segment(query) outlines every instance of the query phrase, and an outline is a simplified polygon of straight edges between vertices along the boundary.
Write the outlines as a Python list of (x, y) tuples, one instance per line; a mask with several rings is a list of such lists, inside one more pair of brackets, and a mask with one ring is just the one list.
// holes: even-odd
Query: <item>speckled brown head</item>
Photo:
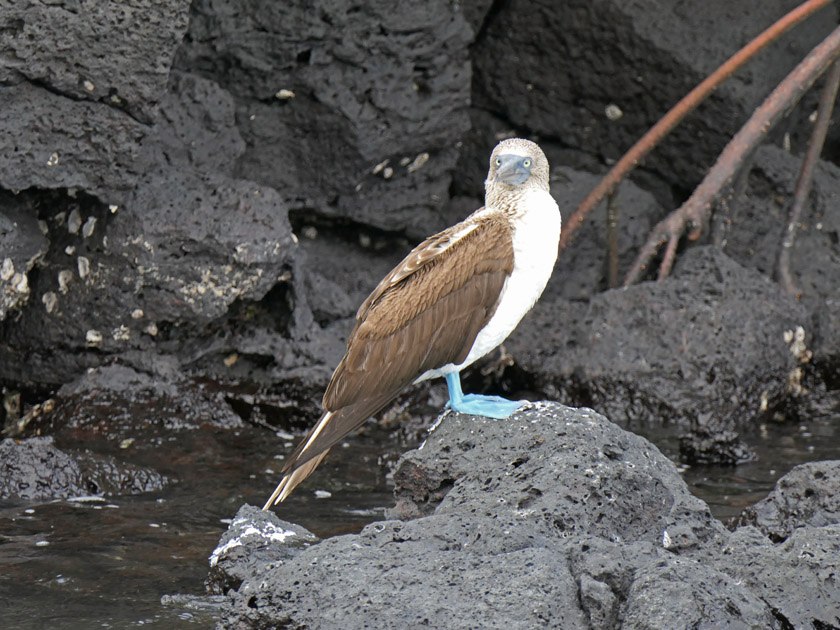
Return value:
[(519, 138), (511, 138), (500, 142), (494, 149), (491, 155), (488, 174), (485, 183), (486, 203), (489, 207), (496, 201), (519, 191), (534, 189), (549, 191), (549, 166), (547, 158), (538, 145), (531, 141)]

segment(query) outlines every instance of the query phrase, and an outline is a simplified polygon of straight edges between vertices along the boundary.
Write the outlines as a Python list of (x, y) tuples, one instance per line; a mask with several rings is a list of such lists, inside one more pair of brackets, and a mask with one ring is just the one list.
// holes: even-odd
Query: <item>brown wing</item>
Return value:
[(500, 219), (490, 216), (457, 225), (421, 243), (385, 277), (359, 309), (356, 327), (348, 339), (347, 352), (334, 373), (323, 400), (326, 413), (289, 459), (283, 470), (284, 477), (274, 495), (283, 498), (315, 468), (307, 462), (321, 457), (330, 448), (396, 397), (401, 390), (429, 370), (464, 361), (477, 335), (492, 315), (505, 282), (512, 272), (513, 254), (509, 230), (499, 224)]
[(334, 411), (370, 398), (386, 397), (383, 405), (427, 371), (451, 363), (458, 364), (465, 359), (478, 333), (492, 316), (504, 283), (512, 271), (513, 255), (509, 229), (499, 229), (499, 219), (490, 217), (471, 224), (460, 224), (420, 244), (379, 285), (358, 311), (356, 326), (349, 339), (345, 356), (335, 371), (324, 397), (324, 410)]

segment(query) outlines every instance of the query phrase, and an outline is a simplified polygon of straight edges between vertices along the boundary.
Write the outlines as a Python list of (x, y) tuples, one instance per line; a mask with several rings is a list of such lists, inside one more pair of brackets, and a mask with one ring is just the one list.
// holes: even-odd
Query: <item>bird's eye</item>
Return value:
[(497, 157), (494, 161), (496, 166), (500, 166), (502, 162), (500, 158)]
[(525, 159), (523, 162), (524, 167), (526, 168), (530, 168), (532, 163), (531, 159)]

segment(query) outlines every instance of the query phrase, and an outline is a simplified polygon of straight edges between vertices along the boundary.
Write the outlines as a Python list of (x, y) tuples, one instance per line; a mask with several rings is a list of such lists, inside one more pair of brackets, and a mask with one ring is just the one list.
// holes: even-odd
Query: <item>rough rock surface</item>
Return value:
[[(450, 628), (658, 628), (737, 627), (741, 628), (832, 627), (840, 607), (836, 560), (840, 546), (835, 525), (807, 528), (799, 538), (777, 546), (751, 527), (730, 534), (688, 490), (672, 463), (644, 439), (624, 431), (589, 409), (575, 410), (551, 403), (536, 403), (503, 422), (447, 412), (422, 447), (403, 456), (395, 475), (397, 504), (389, 516), (413, 518), (370, 523), (360, 534), (333, 537), (259, 569), (250, 564), (240, 588), (231, 591), (219, 627), (258, 628), (284, 624), (291, 627)], [(802, 553), (805, 540), (817, 541), (814, 553)], [(799, 579), (781, 590), (782, 582), (795, 574)]]
[(112, 107), (124, 109), (134, 116), (147, 122), (153, 115), (153, 107), (165, 91), (173, 58), (187, 27), (189, 1), (157, 3), (140, 0), (117, 4), (88, 2), (70, 3), (44, 3), (33, 0), (25, 0), (5, 7), (0, 18), (0, 47), (5, 51), (0, 67), (0, 84), (29, 82), (49, 86), (51, 90), (69, 98), (102, 103)]
[[(509, 126), (527, 128), (547, 137), (560, 138), (569, 146), (604, 159), (617, 159), (676, 102), (749, 40), (796, 5), (786, 0), (740, 2), (692, 0), (667, 9), (654, 0), (578, 0), (564, 4), (561, 11), (550, 1), (513, 0), (491, 12), (475, 45), (475, 104), (509, 121)], [(836, 8), (831, 8), (820, 18), (805, 22), (796, 42), (770, 48), (722, 86), (695, 113), (687, 118), (645, 161), (645, 167), (673, 185), (689, 190), (697, 183), (736, 130), (779, 81), (825, 36), (836, 22)], [(795, 115), (794, 121), (803, 121), (812, 109), (805, 107)]]
[[(734, 259), (744, 266), (756, 269), (768, 276), (774, 275), (779, 245), (788, 222), (787, 218), (802, 159), (776, 146), (763, 146), (756, 152), (744, 196), (739, 200), (726, 218), (730, 227), (725, 234), (725, 251)], [(802, 293), (802, 298), (809, 307), (821, 306), (837, 297), (837, 279), (840, 274), (840, 259), (837, 254), (837, 244), (840, 237), (840, 218), (834, 210), (840, 200), (840, 168), (829, 162), (820, 161), (815, 170), (813, 187), (796, 232), (796, 237), (790, 255), (792, 276)]]
[(0, 442), (0, 498), (33, 501), (74, 496), (135, 494), (158, 490), (168, 484), (169, 480), (155, 471), (117, 461), (113, 458), (89, 453), (69, 453), (55, 447), (52, 437), (34, 437), (21, 441), (6, 439)]
[(237, 590), (246, 579), (258, 579), (260, 572), (285, 563), (302, 550), (318, 542), (318, 537), (299, 525), (278, 520), (272, 513), (246, 504), (241, 507), (209, 558), (211, 569), (205, 584), (208, 592), (216, 594), (226, 593), (232, 589)]
[(832, 524), (840, 524), (840, 498), (837, 493), (840, 461), (819, 461), (799, 465), (779, 479), (774, 490), (765, 499), (745, 509), (738, 520), (738, 525), (753, 525), (774, 542), (785, 541), (795, 529), (806, 526), (821, 527)]
[(424, 4), (378, 0), (356, 7), (330, 0), (313, 7), (307, 1), (278, 5), (269, 1), (255, 2), (249, 12), (229, 12), (220, 0), (207, 0), (193, 4), (188, 36), (179, 53), (175, 66), (210, 76), (237, 98), (237, 120), (248, 148), (238, 163), (237, 173), (280, 190), (299, 207), (320, 215), (345, 218), (384, 229), (407, 232), (420, 239), (445, 226), (438, 215), (447, 201), (451, 172), (458, 154), (455, 144), (468, 128), (467, 104), (469, 100), (471, 69), (467, 52), (474, 35), (457, 6), (441, 0)]
[[(623, 425), (637, 427), (664, 419), (695, 430), (731, 430), (762, 415), (792, 397), (790, 375), (800, 368), (800, 360), (792, 354), (785, 333), (808, 323), (807, 311), (793, 299), (784, 296), (768, 278), (742, 267), (714, 247), (692, 248), (681, 258), (673, 276), (663, 282), (638, 285), (595, 295), (588, 303), (542, 300), (505, 345), (516, 360), (520, 383), (535, 382), (539, 391), (552, 393), (555, 399), (594, 406)], [(725, 452), (743, 452), (730, 446)]]

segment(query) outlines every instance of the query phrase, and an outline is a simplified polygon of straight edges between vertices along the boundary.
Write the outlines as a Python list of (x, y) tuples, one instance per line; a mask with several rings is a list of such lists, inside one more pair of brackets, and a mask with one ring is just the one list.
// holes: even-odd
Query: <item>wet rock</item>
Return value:
[(20, 83), (24, 81), (47, 86), (51, 91), (76, 100), (99, 101), (115, 108), (125, 109), (135, 117), (148, 121), (153, 115), (155, 105), (165, 91), (173, 58), (187, 27), (189, 2), (156, 3), (140, 1), (127, 5), (95, 4), (82, 7), (74, 4), (44, 3), (26, 0), (7, 7), (0, 16), (0, 46), (6, 51), (0, 71), (0, 83)]
[(690, 464), (712, 464), (719, 463), (734, 464), (743, 463), (755, 459), (755, 455), (735, 431), (707, 426), (700, 426), (680, 436), (679, 450), (682, 460)]
[[(655, 1), (580, 0), (564, 4), (561, 11), (552, 3), (517, 0), (491, 10), (474, 48), (475, 72), (473, 103), (509, 121), (511, 128), (525, 127), (547, 137), (562, 138), (564, 143), (607, 161), (616, 159), (626, 150), (675, 103), (757, 33), (792, 8), (790, 3), (782, 0), (734, 5), (725, 1), (706, 2), (695, 0), (665, 13)], [(645, 167), (672, 185), (688, 190), (697, 183), (733, 134), (777, 83), (830, 31), (837, 11), (833, 8), (823, 14), (827, 20), (813, 19), (802, 24), (798, 40), (789, 47), (777, 46), (714, 92), (695, 115), (690, 115), (645, 160)], [(791, 127), (809, 132), (805, 120), (812, 108), (800, 108)]]
[(226, 429), (242, 428), (242, 420), (232, 409), (226, 399), (226, 391), (211, 384), (187, 380), (166, 382), (155, 376), (138, 372), (126, 366), (112, 365), (92, 370), (76, 381), (62, 388), (51, 400), (49, 411), (41, 413), (26, 429), (27, 435), (34, 432), (60, 435), (65, 440), (71, 440), (80, 434), (86, 436), (88, 441), (96, 437), (107, 442), (130, 445), (134, 449), (154, 450), (172, 433), (188, 432), (207, 427)]
[[(795, 328), (808, 324), (807, 310), (796, 301), (781, 294), (776, 285), (757, 272), (743, 268), (714, 247), (695, 247), (683, 254), (672, 277), (661, 283), (647, 283), (595, 295), (588, 304), (568, 302), (560, 299), (541, 301), (505, 344), (522, 373), (510, 386), (530, 387), (560, 400), (590, 405), (630, 428), (665, 422), (674, 423), (685, 429), (697, 428), (715, 432), (730, 431), (763, 415), (799, 394), (790, 384), (800, 373), (801, 361), (790, 352)], [(742, 452), (729, 438), (709, 442), (726, 444), (726, 452)]]
[[(785, 543), (776, 546), (752, 526), (729, 533), (688, 490), (673, 465), (643, 438), (630, 434), (588, 409), (576, 410), (551, 403), (537, 403), (504, 422), (446, 412), (423, 446), (404, 455), (395, 474), (397, 505), (389, 515), (414, 518), (371, 523), (358, 534), (328, 538), (279, 561), (267, 560), (261, 567), (239, 557), (245, 576), (224, 607), (219, 627), (260, 628), (281, 625), (312, 628), (354, 627), (507, 628), (665, 628), (731, 627), (757, 629), (792, 627), (834, 627), (840, 589), (837, 585), (840, 524), (797, 529)], [(236, 520), (237, 531), (267, 520), (248, 505)], [(263, 554), (269, 537), (254, 536)], [(273, 553), (285, 553), (283, 541)]]
[(56, 448), (52, 437), (36, 437), (20, 441), (5, 439), (0, 444), (0, 498), (33, 501), (84, 495), (114, 495), (135, 494), (158, 490), (170, 483), (168, 479), (153, 470), (120, 462), (114, 458), (90, 453), (70, 453)]
[(747, 507), (737, 520), (737, 525), (753, 525), (775, 542), (785, 541), (795, 529), (806, 526), (817, 527), (840, 524), (840, 498), (837, 494), (838, 482), (840, 475), (840, 461), (819, 461), (799, 465), (779, 480), (770, 495), (754, 505)]
[(210, 557), (210, 572), (205, 583), (208, 593), (223, 594), (239, 588), (245, 579), (258, 580), (260, 573), (283, 564), (300, 552), (319, 540), (315, 535), (298, 525), (278, 519), (274, 513), (245, 504), (239, 510)]

